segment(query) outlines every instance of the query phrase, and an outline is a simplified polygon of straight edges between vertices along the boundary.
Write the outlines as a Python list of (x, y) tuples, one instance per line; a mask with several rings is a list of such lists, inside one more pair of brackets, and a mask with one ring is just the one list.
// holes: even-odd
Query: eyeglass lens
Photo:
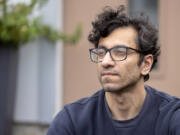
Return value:
[(126, 57), (127, 52), (127, 48), (121, 47), (117, 47), (119, 48), (104, 49), (106, 48), (95, 48), (91, 50), (91, 57), (92, 61), (97, 62), (102, 62), (107, 52), (110, 52), (111, 58), (116, 61), (124, 60)]

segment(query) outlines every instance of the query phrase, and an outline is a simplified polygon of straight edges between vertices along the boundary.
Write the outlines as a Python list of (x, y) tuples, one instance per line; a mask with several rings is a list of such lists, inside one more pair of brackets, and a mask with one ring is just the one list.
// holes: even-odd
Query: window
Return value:
[(129, 0), (129, 11), (130, 15), (137, 15), (143, 12), (144, 13), (149, 16), (149, 17), (151, 21), (154, 25), (158, 26), (158, 0)]

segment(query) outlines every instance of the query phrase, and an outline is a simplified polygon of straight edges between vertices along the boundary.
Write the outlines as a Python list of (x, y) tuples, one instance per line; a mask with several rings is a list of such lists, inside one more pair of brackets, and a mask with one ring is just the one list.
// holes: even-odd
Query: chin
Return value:
[(104, 87), (103, 88), (105, 92), (116, 92), (121, 91), (121, 88), (116, 86), (113, 84), (106, 84), (102, 86)]

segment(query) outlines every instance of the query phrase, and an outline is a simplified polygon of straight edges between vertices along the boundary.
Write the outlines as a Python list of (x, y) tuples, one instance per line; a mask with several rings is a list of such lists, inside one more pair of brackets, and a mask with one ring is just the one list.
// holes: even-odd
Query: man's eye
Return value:
[(116, 49), (112, 51), (119, 54), (125, 53), (125, 50), (123, 49)]
[(122, 48), (120, 49), (114, 49), (112, 53), (114, 54), (112, 55), (120, 56), (121, 55), (125, 55), (126, 54), (126, 50)]
[(103, 49), (99, 49), (95, 52), (99, 55), (104, 55), (105, 54), (105, 50)]
[(98, 55), (104, 55), (105, 52), (104, 51), (100, 51), (99, 50)]
[(120, 50), (114, 50), (115, 53), (124, 53), (124, 51)]

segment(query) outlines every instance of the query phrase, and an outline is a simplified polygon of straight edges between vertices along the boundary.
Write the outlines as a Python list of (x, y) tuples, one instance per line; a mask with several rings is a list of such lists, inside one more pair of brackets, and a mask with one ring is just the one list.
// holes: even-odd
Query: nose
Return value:
[(115, 63), (112, 58), (109, 52), (108, 51), (104, 57), (103, 61), (101, 63), (103, 67), (107, 67), (114, 66)]

